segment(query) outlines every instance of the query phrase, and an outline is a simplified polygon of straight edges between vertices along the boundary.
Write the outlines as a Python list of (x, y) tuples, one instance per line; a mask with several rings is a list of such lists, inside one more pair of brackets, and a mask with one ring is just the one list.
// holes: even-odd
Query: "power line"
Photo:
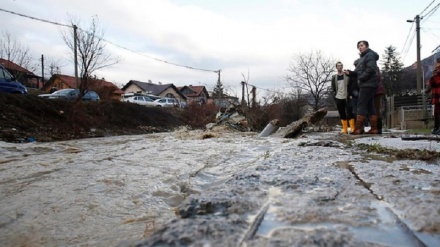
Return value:
[[(158, 61), (164, 63), (172, 65), (189, 69), (202, 71), (218, 73), (218, 70), (210, 70), (206, 69), (198, 68), (193, 67), (170, 62), (157, 58), (147, 55), (143, 54), (133, 50), (117, 44), (113, 42), (107, 40), (101, 37), (97, 36), (100, 39), (108, 43), (117, 47), (128, 51), (144, 57)], [(80, 29), (83, 31), (85, 30)]]
[(403, 48), (402, 46), (402, 50), (401, 54), (403, 54), (404, 51), (407, 43), (412, 32), (414, 25), (414, 24), (413, 22), (411, 26), (405, 42)]
[(440, 3), (438, 4), (434, 7), (425, 15), (421, 17), (425, 21), (434, 13), (435, 13), (440, 6)]
[(278, 91), (274, 91), (276, 90), (262, 88), (251, 84), (247, 82), (244, 83), (247, 84), (249, 86), (255, 87), (255, 88), (260, 90), (265, 91), (272, 93), (278, 93)]
[(440, 36), (436, 34), (433, 32), (429, 32), (428, 30), (424, 29), (422, 29), (422, 30), (425, 34), (433, 40), (431, 41), (438, 42), (438, 40), (440, 37)]
[(42, 19), (21, 14), (11, 11), (0, 8), (0, 11), (6, 12), (11, 14), (16, 15), (27, 18), (34, 20), (35, 20), (51, 24), (61, 26), (72, 28), (72, 26), (55, 22)]
[(422, 13), (424, 12), (436, 1), (434, 0), (419, 14), (420, 15), (424, 14)]
[[(143, 54), (115, 43), (98, 36), (95, 35), (97, 38), (117, 47), (145, 57), (151, 59), (164, 63), (172, 65), (189, 69), (202, 71), (218, 73), (220, 71), (218, 70), (211, 70), (193, 67), (179, 64), (171, 62), (157, 58)], [(55, 22), (43, 19), (30, 16), (18, 13), (0, 8), (0, 11), (6, 12), (15, 15), (47, 23), (55, 25), (73, 28), (73, 26), (65, 24)], [(80, 28), (77, 28), (82, 31), (90, 34), (89, 32)]]
[(404, 61), (406, 57), (413, 42), (414, 38), (415, 38), (416, 34), (414, 31), (410, 41), (409, 45), (408, 45), (406, 50), (404, 51), (402, 55)]

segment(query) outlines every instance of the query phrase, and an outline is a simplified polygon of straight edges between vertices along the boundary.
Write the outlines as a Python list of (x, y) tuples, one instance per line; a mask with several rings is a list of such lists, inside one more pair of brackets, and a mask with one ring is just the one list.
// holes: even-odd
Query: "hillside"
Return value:
[(182, 115), (182, 109), (166, 108), (149, 108), (134, 104), (122, 102), (109, 101), (95, 102), (67, 102), (60, 100), (52, 100), (42, 99), (32, 94), (26, 95), (12, 95), (0, 93), (0, 141), (13, 142), (28, 142), (35, 141), (42, 142), (66, 140), (82, 138), (132, 134), (138, 134), (167, 131), (181, 125), (185, 125)]

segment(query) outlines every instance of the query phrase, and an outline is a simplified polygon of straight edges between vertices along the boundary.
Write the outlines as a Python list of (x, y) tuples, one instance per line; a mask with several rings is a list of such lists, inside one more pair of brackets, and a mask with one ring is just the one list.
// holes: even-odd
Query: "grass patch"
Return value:
[(431, 134), (432, 130), (433, 129), (426, 128), (422, 128), (424, 129), (410, 129), (406, 131), (406, 133), (411, 134)]
[(403, 159), (418, 160), (431, 161), (440, 158), (440, 152), (432, 151), (424, 149), (425, 150), (413, 149), (392, 149), (384, 147), (378, 144), (357, 144), (357, 147), (368, 152), (372, 152), (394, 156), (397, 159)]

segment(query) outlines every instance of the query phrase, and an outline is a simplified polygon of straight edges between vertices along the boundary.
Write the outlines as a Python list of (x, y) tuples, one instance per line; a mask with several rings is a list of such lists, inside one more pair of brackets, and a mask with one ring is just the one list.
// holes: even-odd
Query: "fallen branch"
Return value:
[(438, 135), (411, 135), (409, 136), (402, 136), (401, 139), (406, 141), (419, 140), (425, 140), (440, 141), (440, 136)]
[[(284, 138), (295, 138), (301, 133), (303, 129), (319, 121), (324, 118), (327, 113), (327, 108), (322, 108), (312, 113), (308, 114), (300, 119), (283, 128), (281, 128), (276, 132), (276, 136), (280, 136)], [(278, 123), (277, 120), (272, 120), (260, 134), (260, 137), (264, 137), (269, 135), (275, 132), (279, 128), (275, 125)]]

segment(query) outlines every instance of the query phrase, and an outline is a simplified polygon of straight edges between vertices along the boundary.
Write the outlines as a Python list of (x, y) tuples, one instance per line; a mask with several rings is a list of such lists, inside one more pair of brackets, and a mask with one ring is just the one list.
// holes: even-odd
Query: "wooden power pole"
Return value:
[(416, 69), (417, 75), (417, 95), (422, 95), (422, 104), (425, 126), (426, 128), (427, 126), (428, 121), (427, 110), (427, 105), (425, 92), (422, 93), (422, 88), (425, 82), (422, 79), (422, 72), (421, 55), (420, 32), (420, 19), (421, 19), (419, 15), (417, 15), (414, 20), (407, 20), (407, 22), (415, 22), (416, 24), (416, 37), (417, 45), (416, 43), (417, 55)]

